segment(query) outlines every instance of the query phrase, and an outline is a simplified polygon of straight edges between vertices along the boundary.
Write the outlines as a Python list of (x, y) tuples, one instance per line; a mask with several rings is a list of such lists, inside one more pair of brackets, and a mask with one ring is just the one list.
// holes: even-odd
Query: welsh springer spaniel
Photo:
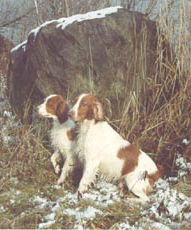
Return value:
[(53, 126), (51, 130), (50, 135), (52, 145), (55, 150), (55, 151), (51, 157), (51, 161), (53, 165), (56, 174), (60, 173), (60, 167), (58, 163), (57, 162), (60, 156), (61, 153), (64, 158), (65, 158), (65, 162), (59, 179), (57, 183), (59, 184), (63, 183), (66, 178), (73, 169), (74, 163), (74, 158), (73, 149), (75, 145), (74, 136), (75, 122), (68, 117), (68, 113), (69, 109), (68, 105), (61, 95), (49, 95), (42, 104), (38, 106), (38, 112), (41, 116), (54, 119), (53, 120)]
[(123, 138), (105, 121), (103, 121), (104, 116), (102, 106), (101, 104), (95, 96), (88, 94), (83, 94), (78, 97), (76, 102), (73, 107), (69, 112), (69, 116), (75, 121), (79, 122), (79, 126), (78, 147), (77, 145), (79, 157), (84, 161), (84, 169), (83, 176), (80, 182), (78, 190), (78, 196), (81, 197), (83, 192), (87, 190), (89, 186), (95, 179), (97, 172), (106, 178), (119, 181), (119, 187), (123, 188), (124, 182), (130, 191), (139, 198), (130, 198), (136, 201), (149, 201), (148, 193), (152, 191), (153, 186), (155, 182), (162, 174), (162, 166), (157, 168), (157, 167), (153, 161), (147, 154), (140, 150)]

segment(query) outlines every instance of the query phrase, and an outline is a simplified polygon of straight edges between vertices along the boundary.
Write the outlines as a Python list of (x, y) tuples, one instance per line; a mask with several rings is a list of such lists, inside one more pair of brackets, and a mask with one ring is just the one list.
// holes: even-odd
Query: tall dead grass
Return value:
[(142, 147), (145, 151), (155, 153), (153, 156), (156, 160), (164, 165), (166, 170), (166, 174), (171, 174), (175, 172), (174, 161), (178, 152), (183, 154), (188, 159), (190, 159), (190, 153), (186, 150), (186, 146), (181, 143), (184, 138), (190, 139), (191, 131), (190, 133), (191, 122), (190, 118), (191, 104), (190, 84), (191, 76), (191, 66), (190, 55), (191, 45), (190, 40), (191, 36), (190, 32), (191, 24), (191, 4), (183, 0), (179, 0), (176, 21), (173, 20), (174, 6), (167, 1), (160, 1), (164, 4), (159, 6), (159, 12), (157, 18), (158, 40), (156, 68), (156, 73), (146, 78), (146, 82), (144, 76), (144, 72), (145, 64), (143, 60), (142, 65), (143, 74), (140, 75), (140, 79), (137, 79), (137, 86), (132, 90), (124, 103), (122, 115), (119, 125), (121, 132), (129, 139)]
[[(191, 121), (190, 117), (191, 105), (190, 82), (191, 76), (191, 62), (190, 57), (191, 45), (190, 41), (191, 35), (191, 3), (186, 4), (186, 0), (180, 0), (177, 10), (178, 16), (173, 20), (174, 5), (165, 0), (160, 1), (164, 4), (159, 5), (158, 14), (156, 18), (158, 31), (158, 39), (157, 52), (156, 71), (149, 76), (145, 76), (146, 66), (146, 31), (143, 31), (143, 39), (140, 56), (142, 65), (140, 68), (140, 72), (131, 91), (126, 92), (123, 103), (116, 97), (118, 101), (117, 110), (120, 110), (120, 116), (114, 121), (112, 114), (116, 112), (111, 109), (111, 101), (106, 99), (107, 108), (110, 118), (109, 122), (125, 137), (148, 153), (153, 153), (152, 157), (158, 162), (162, 163), (165, 167), (167, 175), (177, 172), (174, 163), (175, 159), (178, 152), (183, 154), (186, 158), (190, 159), (190, 153), (191, 143), (187, 146), (181, 143), (184, 138), (190, 140), (191, 132)], [(37, 173), (41, 165), (46, 165), (46, 161), (49, 160), (50, 152), (43, 147), (46, 143), (42, 137), (45, 132), (43, 126), (36, 125), (35, 128), (30, 126), (23, 126), (21, 130), (13, 129), (10, 134), (17, 137), (16, 142), (11, 146), (0, 147), (0, 150), (3, 154), (5, 161), (3, 167), (10, 169), (9, 165), (13, 169), (10, 173), (18, 169), (23, 177), (29, 174)], [(148, 12), (151, 15), (158, 1), (150, 1)], [(127, 8), (135, 7), (136, 1), (128, 1)], [(94, 93), (94, 85), (92, 85), (92, 77), (90, 72), (90, 88)], [(14, 167), (15, 161), (19, 167)], [(91, 41), (89, 41), (90, 45), (90, 54), (91, 52)], [(74, 92), (69, 97), (70, 100)], [(84, 11), (88, 11), (87, 7)], [(19, 158), (19, 161), (14, 160)]]

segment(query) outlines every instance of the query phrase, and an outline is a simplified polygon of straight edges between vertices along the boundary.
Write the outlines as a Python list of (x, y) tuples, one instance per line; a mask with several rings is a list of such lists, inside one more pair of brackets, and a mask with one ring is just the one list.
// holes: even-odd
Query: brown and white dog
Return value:
[(59, 179), (57, 183), (59, 184), (63, 183), (66, 178), (73, 169), (75, 162), (75, 158), (73, 149), (75, 145), (75, 142), (73, 132), (75, 128), (75, 122), (68, 117), (68, 113), (69, 109), (68, 105), (61, 95), (50, 95), (45, 99), (44, 103), (43, 103), (37, 107), (39, 115), (44, 116), (42, 117), (52, 118), (53, 120), (53, 126), (50, 133), (51, 143), (55, 151), (52, 156), (51, 159), (55, 172), (57, 175), (60, 171), (60, 167), (58, 163), (57, 164), (58, 159), (61, 153), (64, 158), (65, 158), (65, 162)]
[(95, 96), (88, 94), (83, 94), (78, 97), (76, 102), (73, 107), (69, 112), (69, 116), (75, 121), (79, 122), (80, 126), (79, 128), (78, 145), (77, 147), (79, 156), (84, 162), (84, 169), (83, 176), (80, 182), (78, 190), (79, 196), (88, 189), (89, 185), (94, 181), (98, 173), (109, 179), (119, 181), (119, 186), (122, 187), (124, 182), (125, 182), (130, 191), (135, 194), (138, 198), (131, 198), (136, 201), (149, 201), (148, 193), (152, 191), (153, 186), (155, 182), (161, 175), (162, 169), (157, 167), (153, 161), (147, 154), (140, 150), (123, 138), (105, 121), (102, 120), (104, 118), (102, 105)]

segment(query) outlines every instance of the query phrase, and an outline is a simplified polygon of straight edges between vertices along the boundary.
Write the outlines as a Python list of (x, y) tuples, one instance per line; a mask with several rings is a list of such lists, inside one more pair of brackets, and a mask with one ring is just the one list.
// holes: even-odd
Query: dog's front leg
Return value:
[(61, 154), (57, 151), (55, 151), (51, 157), (51, 161), (54, 168), (55, 173), (58, 174), (60, 171), (60, 167), (58, 162), (61, 158)]
[(79, 197), (82, 197), (82, 195), (86, 190), (87, 192), (88, 188), (92, 182), (94, 182), (97, 173), (99, 168), (99, 161), (95, 161), (97, 160), (93, 161), (87, 162), (86, 161), (85, 168), (82, 179), (81, 179), (78, 190), (77, 192)]
[(62, 170), (60, 177), (57, 182), (57, 184), (62, 184), (69, 175), (73, 170), (75, 165), (74, 165), (75, 163), (73, 157), (69, 155), (66, 159), (63, 167)]

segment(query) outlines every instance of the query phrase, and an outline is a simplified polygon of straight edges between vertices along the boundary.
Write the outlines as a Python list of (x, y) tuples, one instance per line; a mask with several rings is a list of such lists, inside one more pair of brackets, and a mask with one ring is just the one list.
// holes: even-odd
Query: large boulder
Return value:
[(155, 66), (157, 55), (157, 32), (156, 23), (150, 20), (141, 13), (131, 12), (125, 9), (117, 7), (112, 7), (81, 15), (75, 15), (68, 18), (63, 18), (44, 23), (39, 27), (30, 32), (27, 40), (20, 44), (12, 50), (8, 76), (8, 85), (10, 102), (17, 114), (24, 120), (30, 121), (33, 108), (41, 99), (50, 94), (56, 93), (71, 97), (83, 92), (91, 92), (111, 100), (114, 107), (117, 101), (123, 100), (125, 93), (137, 89), (138, 78), (144, 82), (153, 75), (156, 70)]

